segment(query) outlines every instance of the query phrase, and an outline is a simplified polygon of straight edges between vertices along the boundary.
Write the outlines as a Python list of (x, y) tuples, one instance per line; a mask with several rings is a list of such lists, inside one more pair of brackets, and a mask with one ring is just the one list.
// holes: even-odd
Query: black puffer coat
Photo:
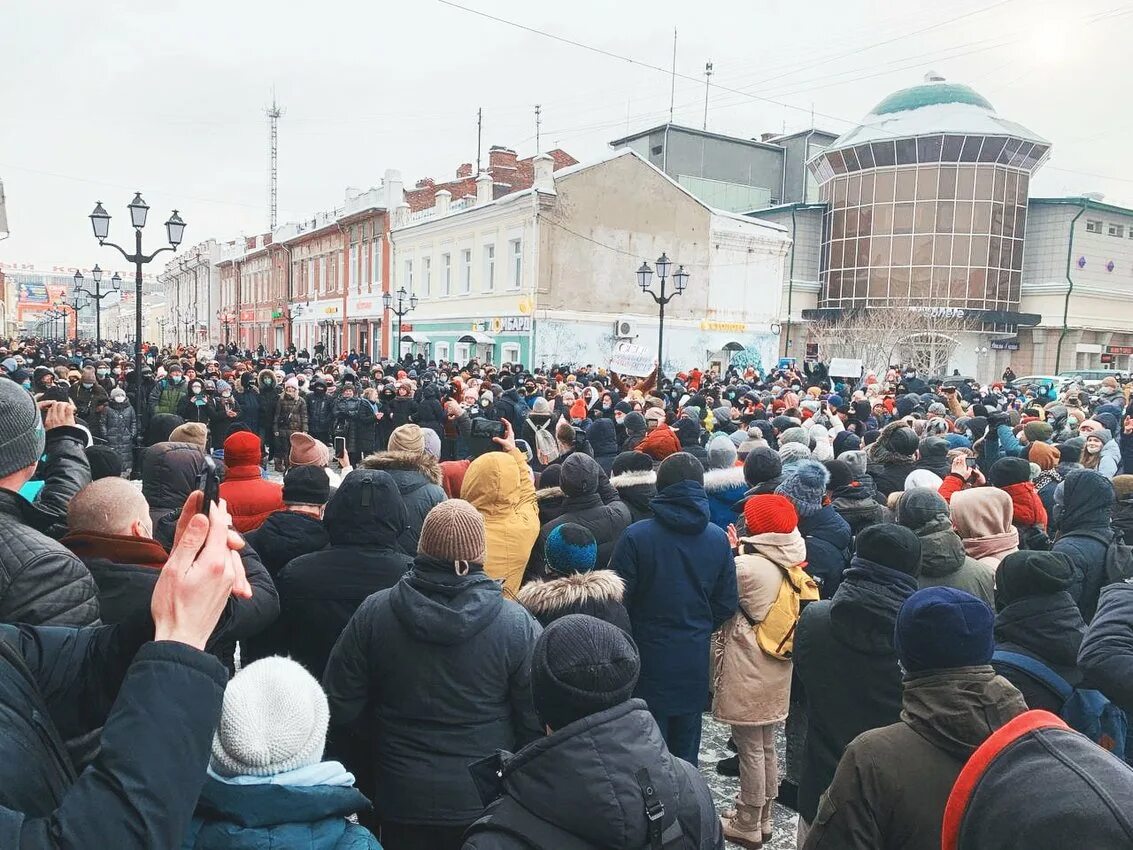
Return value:
[(323, 521), (312, 516), (291, 511), (275, 511), (256, 529), (243, 535), (247, 542), (257, 551), (269, 573), (274, 578), (288, 562), (303, 555), (321, 550), (330, 542)]
[(808, 572), (819, 582), (823, 599), (829, 599), (834, 595), (842, 579), (843, 572), (850, 563), (852, 535), (850, 525), (828, 504), (815, 514), (808, 517), (800, 517), (798, 527), (806, 542)]
[(656, 485), (656, 473), (652, 471), (628, 472), (611, 477), (610, 482), (617, 492), (620, 499), (630, 511), (631, 523), (654, 517), (651, 502), (657, 494)]
[[(428, 428), (434, 431), (440, 439), (444, 437), (444, 412), (439, 400), (439, 393), (435, 384), (427, 384), (421, 391), (422, 397), (418, 404), (418, 408), (414, 421), (422, 428)], [(516, 434), (520, 434), (517, 429)]]
[(322, 381), (313, 381), (311, 385), (311, 391), (306, 397), (308, 412), (308, 419), (309, 433), (318, 440), (329, 444), (331, 440), (331, 429), (333, 418), (334, 399), (326, 394), (326, 384)]
[(700, 444), (701, 430), (699, 424), (687, 418), (683, 417), (677, 421), (676, 432), (679, 440), (681, 451), (692, 455), (697, 458), (703, 466), (707, 469), (707, 453), (704, 447)]
[[(645, 769), (664, 809), (662, 831), (679, 830), (683, 839), (664, 845), (692, 850), (724, 850), (723, 835), (708, 786), (694, 767), (670, 754), (644, 701), (632, 700), (583, 718), (531, 744), (513, 756), (501, 753), (473, 767), (487, 810), (466, 838), (462, 850), (525, 850), (532, 845), (504, 831), (520, 817), (537, 819), (521, 832), (541, 847), (648, 848), (649, 835), (638, 771)], [(569, 783), (561, 782), (564, 776), (573, 777)]]
[(477, 819), (484, 809), (467, 766), (500, 750), (512, 751), (544, 735), (531, 702), (530, 677), (531, 655), (541, 627), (519, 604), (503, 598), (501, 585), (477, 569), (464, 576), (455, 574), (453, 565), (418, 556), (411, 571), (391, 589), (371, 594), (353, 616), (331, 654), (322, 682), (330, 703), (332, 732), (330, 752), (360, 778), (359, 788), (373, 799), (378, 820), (404, 823), (464, 826)]
[(95, 582), (81, 560), (62, 545), (45, 534), (65, 521), (68, 502), (90, 479), (90, 468), (84, 450), (87, 435), (83, 429), (66, 426), (52, 429), (46, 435), (46, 461), (41, 466), (45, 484), (33, 504), (11, 490), (0, 489), (0, 622), (36, 625), (85, 626), (100, 622)]
[(303, 664), (315, 677), (321, 677), (331, 650), (352, 615), (369, 595), (395, 585), (412, 564), (412, 559), (398, 550), (398, 537), (407, 524), (406, 509), (390, 474), (361, 468), (346, 476), (327, 505), (323, 521), (331, 544), (325, 549), (296, 557), (275, 577), (280, 599), (281, 615), (275, 627), (249, 652), (257, 658), (269, 654), (286, 654)]
[(1105, 565), (1106, 541), (1112, 538), (1113, 533), (1110, 525), (1114, 499), (1112, 484), (1109, 480), (1095, 471), (1083, 469), (1070, 473), (1061, 486), (1061, 498), (1056, 493), (1056, 511), (1059, 515), (1059, 535), (1051, 550), (1064, 554), (1070, 558), (1074, 572), (1074, 580), (1069, 590), (1087, 624), (1092, 618), (1097, 605), (1098, 596), (1105, 582)]
[(1106, 696), (1129, 714), (1133, 714), (1133, 584), (1123, 583), (1109, 585), (1101, 591), (1096, 615), (1088, 627), (1079, 651), (1078, 668), (1090, 685), (1102, 691)]
[[(997, 613), (995, 624), (996, 649), (1022, 654), (1038, 660), (1052, 669), (1073, 686), (1080, 684), (1082, 677), (1078, 670), (1077, 658), (1087, 628), (1073, 599), (1066, 591), (1026, 597), (1009, 604)], [(1028, 708), (1046, 710), (1058, 715), (1061, 711), (1063, 701), (1043, 683), (1015, 667), (993, 661), (996, 671), (1022, 692)]]
[(614, 422), (610, 419), (603, 418), (595, 421), (587, 431), (587, 438), (590, 443), (594, 458), (605, 473), (609, 475), (611, 471), (613, 462), (619, 452)]
[(186, 443), (162, 442), (149, 447), (142, 453), (142, 491), (149, 505), (154, 538), (168, 549), (171, 545), (177, 518), (189, 494), (198, 487), (199, 477), (205, 466), (204, 454), (197, 446)]

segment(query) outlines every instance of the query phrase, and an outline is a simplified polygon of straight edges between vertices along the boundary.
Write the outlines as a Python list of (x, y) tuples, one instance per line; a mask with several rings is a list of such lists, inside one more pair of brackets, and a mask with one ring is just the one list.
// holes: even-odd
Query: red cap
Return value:
[(793, 503), (786, 497), (776, 494), (760, 494), (747, 498), (744, 507), (744, 518), (749, 534), (778, 533), (788, 533), (796, 529), (798, 524), (798, 515)]
[(224, 460), (227, 467), (259, 465), (261, 458), (261, 441), (257, 435), (248, 431), (239, 431), (230, 435), (224, 442)]

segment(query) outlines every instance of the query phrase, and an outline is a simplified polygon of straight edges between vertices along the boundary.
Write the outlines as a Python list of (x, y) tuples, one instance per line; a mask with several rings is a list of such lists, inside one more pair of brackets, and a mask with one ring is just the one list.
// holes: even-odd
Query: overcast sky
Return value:
[[(538, 35), (433, 0), (285, 2), (12, 0), (5, 5), (0, 33), (0, 175), (6, 191), (11, 238), (0, 243), (0, 261), (43, 265), (116, 267), (111, 250), (97, 248), (86, 217), (100, 198), (112, 215), (111, 238), (128, 239), (126, 205), (137, 187), (152, 208), (146, 248), (162, 245), (161, 223), (175, 206), (189, 225), (186, 244), (212, 236), (222, 240), (267, 229), (268, 128), (263, 112), (274, 90), (285, 112), (279, 127), (279, 219), (286, 223), (341, 204), (345, 191), (376, 186), (386, 168), (400, 169), (408, 186), (421, 177), (448, 178), (459, 163), (476, 159), (476, 108), (484, 107), (484, 146), (507, 144), (524, 156), (535, 152), (533, 106), (542, 104), (544, 149), (558, 145), (581, 160), (603, 155), (610, 140), (667, 119), (671, 78), (665, 73)], [(919, 82), (928, 69), (977, 88), (1005, 116), (1052, 140), (1055, 150), (1033, 188), (1042, 195), (1101, 191), (1114, 203), (1133, 204), (1131, 81), (1127, 60), (1133, 25), (1129, 0), (957, 0), (953, 3), (844, 0), (680, 0), (575, 0), (569, 3), (522, 0), (458, 0), (466, 6), (653, 66), (671, 66), (673, 27), (679, 29), (677, 71), (693, 78), (676, 80), (676, 122), (700, 126), (703, 116), (705, 60), (714, 61), (715, 77), (711, 94), (708, 129), (747, 137), (811, 126), (843, 132), (889, 92)]]

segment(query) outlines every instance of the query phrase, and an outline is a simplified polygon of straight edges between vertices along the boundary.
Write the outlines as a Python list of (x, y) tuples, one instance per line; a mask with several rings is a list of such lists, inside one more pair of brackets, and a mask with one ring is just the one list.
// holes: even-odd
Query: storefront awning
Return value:
[(488, 345), (495, 345), (493, 337), (481, 332), (471, 332), (463, 335), (456, 341), (460, 343)]
[(401, 341), (418, 344), (429, 344), (431, 341), (427, 335), (416, 332), (407, 332), (401, 335)]

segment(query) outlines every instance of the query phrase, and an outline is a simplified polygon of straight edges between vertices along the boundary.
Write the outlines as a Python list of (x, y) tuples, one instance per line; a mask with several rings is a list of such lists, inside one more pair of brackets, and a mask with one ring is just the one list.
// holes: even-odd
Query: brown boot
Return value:
[(763, 844), (760, 820), (761, 810), (739, 805), (735, 818), (721, 818), (724, 836), (729, 841), (747, 850), (761, 850)]
[(762, 841), (766, 844), (770, 842), (773, 836), (773, 813), (774, 798), (768, 799), (762, 811), (761, 824)]

